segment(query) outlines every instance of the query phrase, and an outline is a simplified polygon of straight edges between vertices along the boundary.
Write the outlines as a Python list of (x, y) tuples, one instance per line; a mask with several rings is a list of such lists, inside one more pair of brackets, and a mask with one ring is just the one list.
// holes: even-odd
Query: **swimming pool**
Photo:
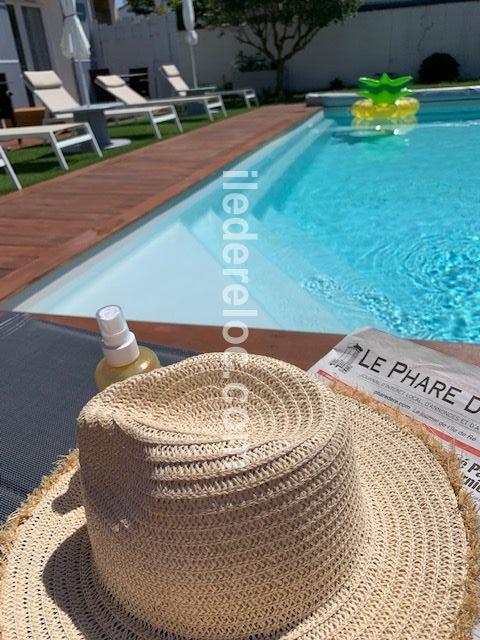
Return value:
[[(258, 189), (249, 191), (250, 209), (243, 216), (258, 238), (249, 244), (248, 271), (249, 308), (256, 308), (257, 315), (248, 319), (249, 326), (342, 333), (367, 324), (407, 337), (480, 342), (480, 110), (457, 103), (446, 111), (422, 114), (419, 124), (396, 135), (355, 136), (347, 113), (319, 114), (236, 164), (233, 169), (258, 171)], [(97, 308), (113, 302), (122, 305), (128, 318), (153, 321), (222, 325), (225, 320), (222, 293), (227, 283), (238, 282), (238, 277), (224, 274), (222, 226), (224, 222), (222, 177), (218, 176), (167, 209), (154, 212), (132, 230), (45, 280), (11, 301), (10, 308), (63, 315), (93, 315)]]

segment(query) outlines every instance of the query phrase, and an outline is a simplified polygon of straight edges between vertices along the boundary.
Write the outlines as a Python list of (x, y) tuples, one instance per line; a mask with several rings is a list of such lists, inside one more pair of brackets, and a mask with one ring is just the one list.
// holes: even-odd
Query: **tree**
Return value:
[(128, 0), (129, 7), (132, 12), (138, 15), (147, 15), (156, 12), (156, 5), (155, 0)]
[(365, 0), (284, 0), (280, 2), (271, 0), (205, 0), (201, 18), (204, 24), (238, 27), (236, 37), (241, 43), (249, 45), (271, 60), (276, 69), (276, 90), (278, 95), (284, 95), (285, 64), (300, 51), (304, 49), (321, 29), (333, 21), (343, 21), (354, 13)]
[[(183, 0), (168, 0), (167, 4), (170, 10), (176, 12), (177, 18), (177, 25), (180, 30), (184, 30), (182, 11)], [(197, 22), (204, 24), (203, 16), (205, 9), (205, 0), (194, 0), (194, 6), (196, 18)]]

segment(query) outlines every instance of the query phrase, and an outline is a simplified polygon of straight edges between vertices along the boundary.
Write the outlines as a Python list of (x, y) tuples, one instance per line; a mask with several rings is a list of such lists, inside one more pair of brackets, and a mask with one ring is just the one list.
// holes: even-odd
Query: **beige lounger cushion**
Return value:
[(180, 77), (169, 77), (168, 80), (174, 89), (181, 95), (185, 95), (189, 90), (189, 88), (185, 81)]
[(36, 91), (36, 95), (52, 114), (62, 112), (62, 118), (68, 114), (64, 113), (69, 109), (77, 109), (80, 105), (63, 87), (57, 89), (39, 90)]
[(162, 65), (162, 70), (165, 76), (175, 91), (181, 95), (185, 95), (189, 90), (190, 88), (180, 75), (179, 71), (175, 65)]
[(45, 125), (21, 127), (14, 127), (0, 128), (0, 140), (9, 140), (18, 138), (35, 137), (47, 137), (51, 133), (55, 133), (84, 127), (84, 123), (76, 123), (74, 124), (59, 124)]
[(62, 87), (62, 82), (58, 75), (53, 71), (35, 71), (33, 72), (24, 72), (24, 75), (28, 82), (34, 90), (45, 90)]
[(170, 64), (168, 65), (162, 65), (162, 67), (163, 71), (166, 76), (180, 76), (180, 73), (176, 65)]
[(102, 85), (107, 88), (121, 87), (126, 85), (125, 81), (118, 75), (100, 75), (95, 78), (96, 82)]
[(119, 75), (104, 75), (102, 76), (98, 76), (95, 80), (98, 85), (102, 87), (122, 102), (128, 105), (137, 105), (140, 103), (146, 103), (147, 101), (143, 96), (135, 91), (130, 87), (126, 83)]
[(75, 109), (79, 107), (79, 103), (69, 94), (63, 86), (62, 81), (54, 71), (43, 71), (39, 72), (25, 72), (24, 76), (38, 98), (53, 115), (61, 112), (62, 120), (73, 116), (65, 112), (71, 109)]

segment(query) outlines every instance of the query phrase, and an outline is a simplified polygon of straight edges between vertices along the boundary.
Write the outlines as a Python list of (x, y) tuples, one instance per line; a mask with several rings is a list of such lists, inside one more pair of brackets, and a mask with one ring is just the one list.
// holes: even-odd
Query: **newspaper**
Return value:
[[(330, 381), (339, 381), (351, 387), (364, 391), (386, 405), (397, 407), (405, 414), (419, 421), (446, 446), (455, 445), (462, 465), (465, 485), (472, 494), (480, 508), (480, 368), (463, 362), (439, 352), (370, 328), (356, 330), (345, 338), (308, 371)], [(480, 624), (473, 633), (473, 640), (480, 640)]]

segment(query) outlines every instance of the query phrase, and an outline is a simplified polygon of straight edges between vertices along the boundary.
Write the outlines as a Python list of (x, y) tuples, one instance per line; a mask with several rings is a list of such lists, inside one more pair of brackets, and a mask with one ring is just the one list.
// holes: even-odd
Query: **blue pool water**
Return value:
[[(311, 118), (308, 122), (246, 158), (234, 168), (258, 171), (258, 189), (249, 191), (250, 210), (243, 216), (259, 239), (251, 241), (248, 262), (250, 299), (246, 306), (258, 314), (248, 319), (248, 325), (311, 331), (348, 331), (367, 324), (407, 337), (480, 342), (480, 112), (464, 112), (456, 104), (455, 111), (422, 117), (419, 124), (396, 135), (356, 136), (346, 115)], [(12, 302), (16, 309), (71, 315), (92, 315), (97, 307), (113, 302), (121, 304), (130, 318), (156, 321), (213, 324), (224, 324), (222, 290), (236, 278), (224, 275), (222, 225), (226, 217), (222, 209), (222, 178), (218, 177), (166, 211), (153, 212), (145, 223), (71, 268)]]

